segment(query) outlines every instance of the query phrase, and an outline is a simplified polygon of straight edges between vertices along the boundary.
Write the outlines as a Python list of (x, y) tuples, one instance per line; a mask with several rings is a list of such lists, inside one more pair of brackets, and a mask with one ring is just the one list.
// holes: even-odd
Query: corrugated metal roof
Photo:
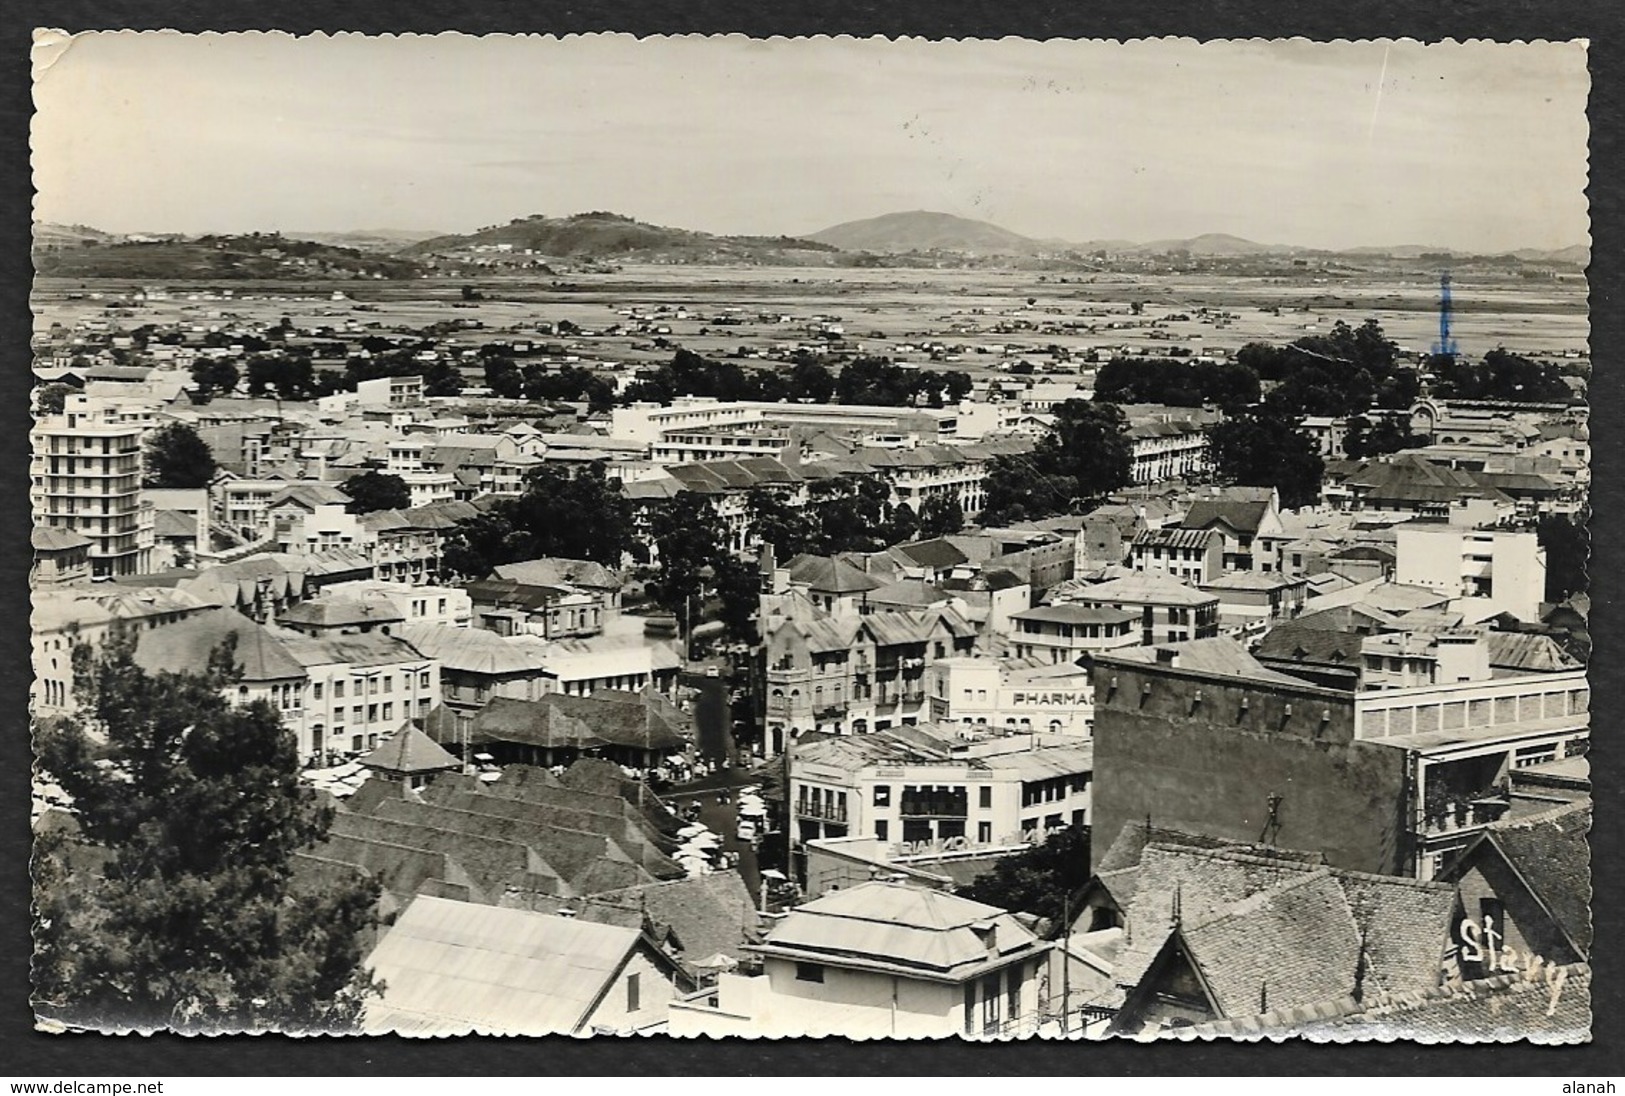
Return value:
[(480, 1032), (530, 1036), (579, 1033), (595, 1005), (639, 944), (639, 931), (530, 911), (478, 905), (420, 895), (414, 900), (366, 961), (386, 987), (381, 998), (367, 1004), (362, 1029), (369, 1034), (447, 1035)]

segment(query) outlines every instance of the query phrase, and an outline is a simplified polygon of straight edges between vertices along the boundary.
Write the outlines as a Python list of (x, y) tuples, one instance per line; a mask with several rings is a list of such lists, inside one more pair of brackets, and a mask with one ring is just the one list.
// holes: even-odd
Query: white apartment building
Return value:
[(1545, 592), (1546, 568), (1545, 554), (1533, 532), (1486, 531), (1449, 526), (1409, 523), (1396, 527), (1396, 583), (1421, 586), (1452, 597), (1486, 599), (1486, 611), (1478, 618), (1506, 611), (1521, 620), (1538, 621)]
[(928, 673), (929, 719), (944, 729), (951, 724), (982, 727), (1008, 734), (1089, 736), (1093, 726), (1093, 695), (1088, 671), (1071, 666), (1029, 668), (1019, 662), (972, 656), (944, 659), (934, 664)]
[(35, 524), (71, 531), (90, 539), (89, 559), (93, 576), (104, 578), (150, 571), (154, 543), (153, 506), (144, 499), (141, 485), (142, 447), (145, 417), (102, 406), (96, 409), (71, 409), (37, 419), (31, 432), (30, 500)]

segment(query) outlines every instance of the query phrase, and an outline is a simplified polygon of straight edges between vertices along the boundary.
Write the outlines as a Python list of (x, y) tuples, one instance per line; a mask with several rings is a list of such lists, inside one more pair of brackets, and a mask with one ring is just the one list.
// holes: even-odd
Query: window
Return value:
[(319, 701), (323, 699), (324, 685), (320, 682), (313, 683), (313, 699)]
[(430, 686), (430, 672), (426, 670), (420, 673), (420, 687), (427, 688)]
[(637, 1012), (640, 1008), (640, 991), (639, 974), (634, 972), (627, 975), (626, 980), (627, 1012)]
[(364, 709), (362, 705), (355, 705), (352, 710), (353, 721), (358, 723), (363, 722), (363, 717)]
[(383, 679), (383, 692), (387, 694), (392, 692), (393, 679), (393, 675), (386, 675)]
[(392, 721), (393, 717), (393, 702), (387, 702), (382, 705), (382, 719), (387, 722)]
[(1001, 988), (999, 975), (995, 974), (984, 979), (982, 989), (982, 1026), (984, 1035), (993, 1035), (999, 1033), (1000, 1023)]
[(345, 682), (342, 680), (334, 682), (333, 694), (335, 699), (342, 699), (345, 695)]
[(890, 785), (875, 785), (873, 791), (873, 805), (879, 807), (885, 807), (890, 805)]
[(965, 983), (965, 1006), (964, 1033), (968, 1036), (975, 1034), (976, 981), (972, 980)]
[(824, 983), (824, 968), (822, 964), (803, 962), (796, 962), (796, 981), (819, 983)]
[(1020, 1015), (1020, 996), (1022, 980), (1022, 966), (1018, 964), (1007, 969), (1006, 974), (1007, 996), (1006, 1012), (1009, 1019), (1013, 1021)]
[(988, 821), (982, 821), (978, 823), (977, 837), (978, 842), (982, 844), (990, 844), (992, 841), (992, 823)]
[(992, 805), (992, 790), (991, 786), (985, 785), (978, 788), (978, 806), (982, 809), (991, 809)]
[(379, 717), (378, 704), (369, 704), (367, 707), (366, 722), (376, 722)]
[(889, 840), (889, 825), (888, 820), (878, 818), (875, 822), (875, 839), (883, 842)]

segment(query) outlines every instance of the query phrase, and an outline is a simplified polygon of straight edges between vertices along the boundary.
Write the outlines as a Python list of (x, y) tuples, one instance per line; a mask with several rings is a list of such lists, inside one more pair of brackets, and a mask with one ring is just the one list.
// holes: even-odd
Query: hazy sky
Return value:
[(1223, 231), (1261, 241), (1331, 247), (1415, 243), (1481, 250), (1563, 246), (1588, 240), (1585, 52), (1581, 45), (1271, 43), (808, 40), (721, 38), (394, 38), (99, 33), (35, 52), (35, 217), (120, 231), (335, 230), (382, 227), (462, 231), (527, 215), (612, 210), (652, 222), (721, 233), (799, 234), (895, 210), (932, 209), (986, 220), (1038, 238), (1148, 240)]

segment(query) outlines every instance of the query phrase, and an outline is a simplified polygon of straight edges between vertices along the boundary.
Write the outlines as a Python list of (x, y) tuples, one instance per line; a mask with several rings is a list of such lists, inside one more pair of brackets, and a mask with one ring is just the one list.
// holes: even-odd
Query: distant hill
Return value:
[(410, 230), (382, 228), (378, 229), (362, 229), (339, 232), (299, 231), (287, 231), (282, 234), (287, 238), (310, 241), (337, 247), (369, 251), (393, 252), (422, 241), (444, 235), (438, 231)]
[(81, 225), (64, 225), (42, 222), (33, 224), (33, 242), (35, 248), (66, 247), (80, 246), (87, 243), (101, 243), (114, 239), (111, 234), (89, 226)]
[(511, 252), (530, 251), (535, 258), (612, 261), (803, 263), (832, 255), (837, 249), (822, 243), (790, 237), (724, 236), (645, 223), (626, 216), (603, 211), (557, 218), (535, 215), (468, 234), (436, 236), (401, 249), (401, 254), (418, 257), (439, 257), (481, 253), (500, 256), (505, 246)]
[(993, 224), (939, 212), (912, 211), (895, 213), (839, 224), (811, 234), (806, 238), (845, 250), (895, 254), (912, 252), (949, 251), (983, 254), (1025, 255), (1052, 249), (1054, 245), (1020, 235)]
[(1258, 256), (1288, 254), (1305, 249), (1279, 245), (1263, 244), (1229, 234), (1211, 233), (1183, 239), (1168, 239), (1133, 245), (1127, 250), (1144, 254), (1165, 254), (1183, 252), (1195, 257), (1212, 258)]
[(146, 237), (87, 239), (72, 247), (35, 245), (34, 258), (35, 271), (42, 276), (168, 280), (214, 280), (319, 277), (400, 279), (421, 276), (425, 268), (414, 260), (270, 234), (157, 239)]

